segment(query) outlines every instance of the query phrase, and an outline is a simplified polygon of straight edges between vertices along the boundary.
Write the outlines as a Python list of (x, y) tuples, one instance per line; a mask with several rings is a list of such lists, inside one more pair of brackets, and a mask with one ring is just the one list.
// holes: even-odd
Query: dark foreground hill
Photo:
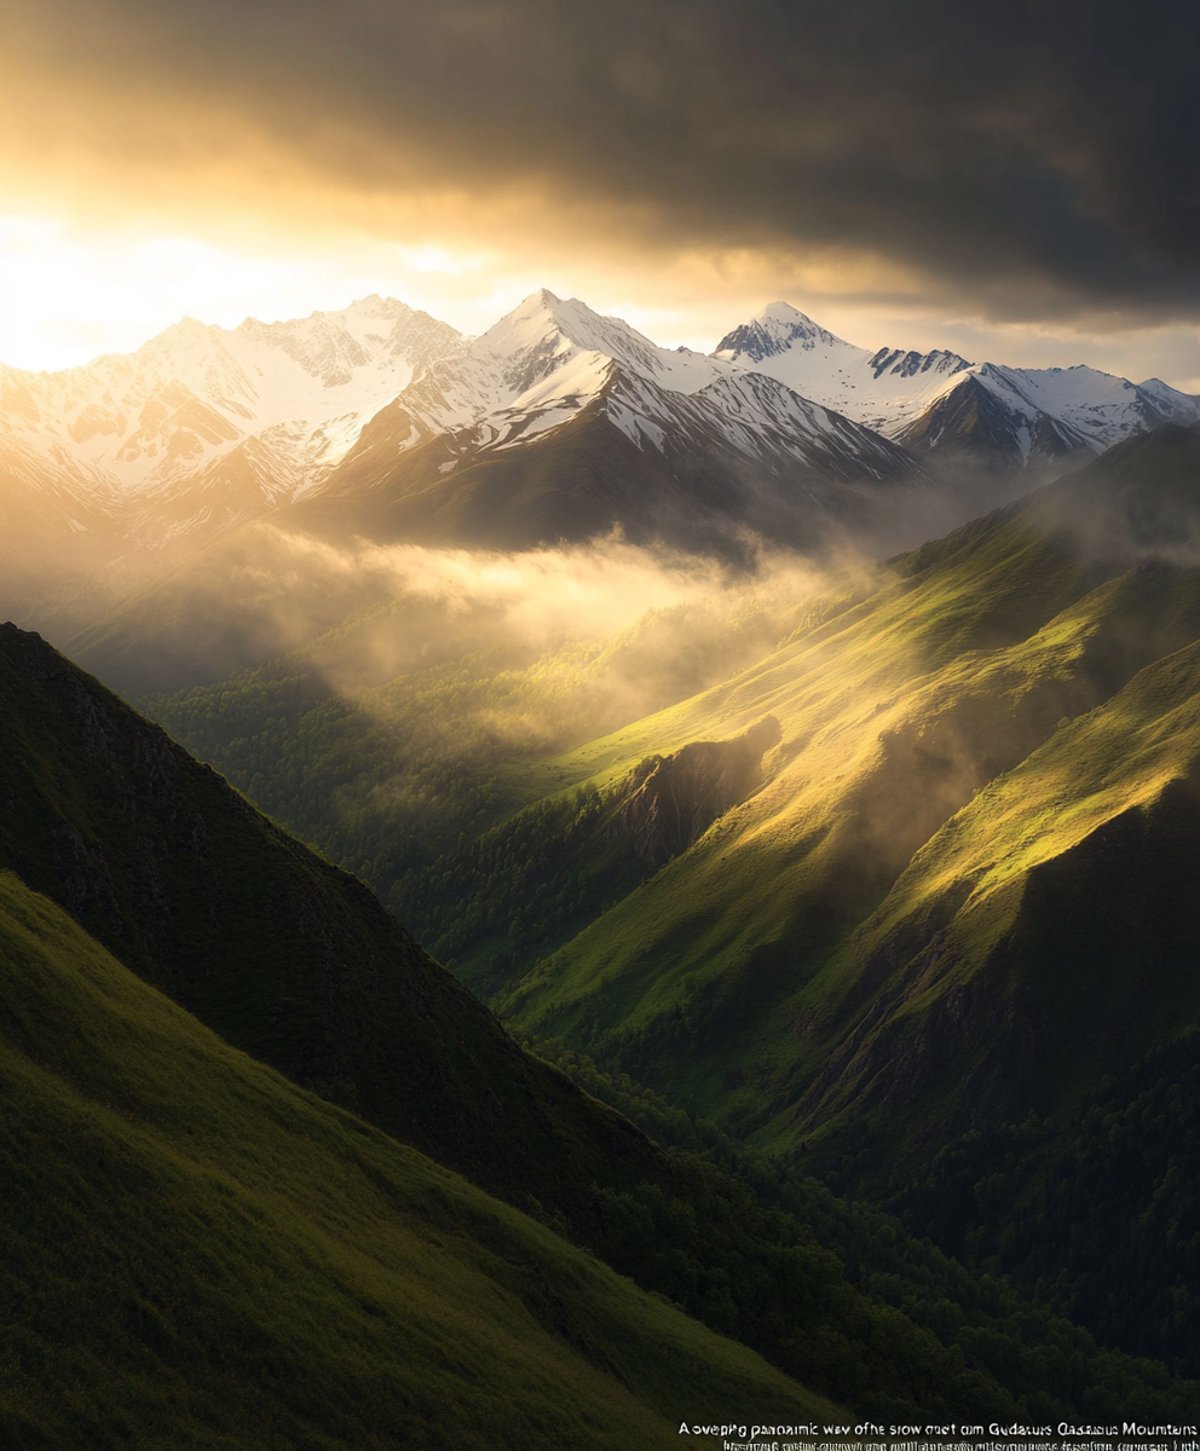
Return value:
[(835, 1410), (729, 1340), (723, 1340), (453, 1174), (232, 1049), (120, 964), (58, 907), (4, 872), (0, 876), (0, 958), (5, 1008), (0, 1019), (0, 1135), (3, 1337), (0, 1343), (0, 1438), (7, 1447), (271, 1448), (556, 1447), (671, 1446), (684, 1415), (716, 1419), (738, 1406), (790, 1421), (835, 1415)]
[(518, 1049), (483, 1007), (415, 944), (357, 880), (327, 864), (271, 824), (221, 779), (41, 641), (9, 625), (0, 629), (0, 862), (61, 905), (125, 963), (233, 1044), (519, 1203), (532, 1194), (581, 1207), (597, 1163), (643, 1173), (652, 1154), (644, 1137), (618, 1115), (600, 1113), (561, 1075)]

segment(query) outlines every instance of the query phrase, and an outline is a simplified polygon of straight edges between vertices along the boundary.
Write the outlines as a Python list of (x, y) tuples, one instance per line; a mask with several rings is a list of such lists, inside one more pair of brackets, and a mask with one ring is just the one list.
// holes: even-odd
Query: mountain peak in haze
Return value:
[[(210, 349), (219, 341), (222, 331), (217, 325), (206, 324), (191, 316), (185, 316), (164, 328), (149, 339), (132, 355), (107, 354), (88, 365), (89, 369), (108, 360), (114, 360), (128, 356), (131, 361), (156, 357), (164, 352), (186, 349)], [(69, 371), (82, 372), (82, 368)]]
[(809, 316), (788, 302), (782, 300), (778, 300), (770, 303), (760, 311), (752, 321), (771, 331), (788, 332), (794, 335), (809, 334), (822, 334), (832, 336)]
[[(518, 394), (557, 374), (562, 388), (570, 396), (594, 395), (607, 378), (612, 364), (673, 390), (692, 392), (715, 380), (722, 367), (697, 351), (674, 352), (659, 346), (621, 318), (602, 315), (577, 298), (563, 299), (544, 288), (530, 295), (469, 345), (476, 359), (504, 360), (505, 387), (512, 393), (505, 405), (514, 403)], [(562, 371), (569, 364), (578, 364), (568, 375)]]
[(765, 359), (789, 352), (799, 347), (804, 349), (849, 347), (843, 341), (789, 303), (779, 300), (769, 304), (751, 321), (732, 330), (718, 344), (715, 356), (736, 363), (752, 367)]

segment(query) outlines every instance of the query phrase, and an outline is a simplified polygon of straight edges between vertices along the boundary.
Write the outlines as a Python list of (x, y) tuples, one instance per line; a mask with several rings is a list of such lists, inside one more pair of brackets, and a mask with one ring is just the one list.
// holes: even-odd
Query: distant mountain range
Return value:
[(364, 425), (459, 337), (452, 328), (398, 302), (371, 296), (336, 314), (318, 313), (299, 321), (264, 324), (251, 319), (231, 331), (185, 318), (130, 355), (105, 355), (83, 368), (36, 374), (0, 367), (0, 449), (10, 480), (21, 485), (31, 513), (39, 494), (45, 501), (43, 514), (62, 510), (73, 529), (113, 528), (157, 546), (181, 531), (210, 532), (297, 496), (328, 473), (355, 443)]
[(777, 302), (721, 340), (714, 356), (770, 375), (801, 394), (843, 414), (916, 451), (956, 451), (1001, 468), (1024, 468), (1041, 461), (1099, 453), (1123, 440), (1167, 422), (1190, 423), (1200, 417), (1200, 400), (1153, 378), (1138, 384), (1082, 365), (1045, 369), (1014, 368), (990, 362), (973, 363), (953, 352), (940, 350), (924, 353), (883, 347), (874, 353), (841, 340), (785, 302)]
[(925, 472), (916, 457), (875, 432), (806, 399), (774, 378), (698, 352), (660, 348), (626, 324), (542, 290), (482, 335), (437, 360), (366, 427), (357, 447), (306, 499), (323, 510), (322, 525), (371, 535), (508, 546), (587, 537), (619, 525), (627, 535), (709, 548), (718, 536), (748, 529), (795, 544), (814, 541), (834, 522), (855, 529), (891, 498), (896, 486), (922, 481)]
[(11, 529), (100, 538), (154, 550), (193, 545), (272, 511), (303, 502), (309, 519), (373, 534), (504, 544), (583, 536), (617, 525), (631, 533), (702, 542), (716, 521), (804, 543), (834, 519), (854, 528), (895, 497), (896, 485), (924, 481), (937, 458), (967, 459), (1009, 472), (1101, 450), (1166, 421), (1189, 422), (1200, 416), (1198, 400), (1154, 379), (1138, 384), (1084, 367), (1036, 370), (970, 362), (954, 353), (858, 349), (781, 302), (727, 334), (713, 354), (660, 347), (623, 322), (542, 290), (474, 340), (396, 300), (368, 297), (339, 312), (272, 324), (248, 320), (231, 331), (185, 319), (128, 356), (110, 355), (66, 372), (36, 374), (0, 367), (0, 492)]

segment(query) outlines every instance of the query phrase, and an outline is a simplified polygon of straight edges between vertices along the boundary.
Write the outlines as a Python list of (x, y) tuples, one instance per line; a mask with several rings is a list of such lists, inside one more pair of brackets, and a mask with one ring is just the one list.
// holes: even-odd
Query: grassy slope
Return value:
[[(825, 1119), (854, 1098), (877, 1102), (916, 1044), (939, 1045), (937, 1070), (907, 1068), (906, 1097), (926, 1103), (937, 1089), (949, 1118), (959, 1100), (984, 1087), (972, 1082), (982, 1060), (1003, 1061), (1009, 1078), (1024, 1078), (1039, 1112), (1079, 1109), (1095, 1084), (1097, 1062), (1107, 1071), (1133, 1063), (1200, 1019), (1200, 984), (1189, 967), (1200, 953), (1200, 912), (1195, 905), (1190, 866), (1200, 837), (1200, 645), (1199, 641), (1150, 665), (1104, 705), (1061, 726), (1043, 747), (981, 791), (918, 852), (879, 908), (824, 970), (810, 991), (851, 1037), (824, 1077), (828, 1090), (809, 1115)], [(939, 1026), (947, 1012), (965, 1017), (983, 993), (991, 1006), (973, 1042), (957, 1044)], [(1002, 1084), (987, 1084), (993, 1120), (1009, 1095)], [(1013, 1100), (1014, 1114), (1032, 1105)]]
[[(1125, 643), (1128, 618), (1110, 583), (1098, 584), (1049, 542), (1010, 522), (986, 546), (923, 577), (899, 580), (715, 691), (579, 752), (566, 766), (610, 785), (647, 751), (675, 749), (689, 739), (728, 738), (771, 713), (781, 722), (785, 740), (768, 761), (772, 779), (749, 802), (729, 813), (693, 847), (517, 985), (505, 1005), (540, 1028), (563, 1034), (587, 1016), (591, 1032), (630, 1032), (672, 1012), (711, 983), (724, 1001), (715, 1051), (737, 1058), (747, 1045), (730, 1044), (730, 1029), (745, 1027), (759, 1061), (775, 1041), (790, 1064), (801, 1043), (779, 1044), (779, 1006), (817, 970), (841, 937), (876, 905), (915, 850), (982, 785), (1035, 748), (1061, 718), (1089, 708), (1139, 659), (1136, 638)], [(1200, 625), (1200, 593), (1183, 581), (1182, 633)], [(694, 1077), (710, 1084), (708, 1110), (725, 1091), (707, 1061)], [(737, 1007), (748, 992), (754, 996), (751, 1022)], [(690, 1072), (692, 1043), (675, 1071)]]
[(0, 1351), (0, 1426), (7, 1446), (126, 1445), (146, 1448), (457, 1446), (671, 1446), (680, 1418), (775, 1414), (784, 1419), (833, 1416), (834, 1410), (731, 1342), (723, 1341), (455, 1176), (233, 1050), (125, 969), (52, 903), (0, 873), (0, 946), (5, 1008), (0, 1021), (0, 1167), (7, 1188), (0, 1202), (5, 1249), (0, 1288), (8, 1322)]
[[(768, 762), (772, 778), (754, 797), (719, 821), (701, 840), (500, 996), (502, 1006), (533, 1026), (614, 1057), (695, 1109), (787, 1137), (820, 1119), (818, 1110), (860, 1018), (876, 1010), (887, 966), (846, 944), (887, 898), (915, 854), (982, 789), (1030, 756), (1065, 723), (1103, 704), (1141, 669), (1200, 636), (1200, 576), (1186, 563), (1137, 563), (1065, 531), (1045, 500), (977, 524), (903, 561), (899, 574), (866, 600), (853, 600), (754, 668), (713, 690), (590, 745), (556, 763), (566, 778), (610, 787), (642, 756), (696, 739), (729, 738), (769, 713), (781, 721), (785, 739)], [(1066, 844), (1053, 803), (1037, 798), (1027, 828), (1049, 857)], [(1073, 774), (1086, 764), (1067, 734), (1059, 802), (1089, 791)], [(973, 807), (980, 841), (999, 830), (1000, 797), (985, 792)], [(1118, 759), (1114, 779), (1122, 809), (1140, 799), (1136, 762)], [(1128, 458), (1092, 485), (1102, 503), (1127, 486)], [(1155, 697), (1147, 709), (1170, 736), (1175, 725)], [(1193, 477), (1195, 442), (1185, 438), (1185, 479)], [(1163, 666), (1163, 680), (1174, 680), (1184, 668), (1181, 657)]]

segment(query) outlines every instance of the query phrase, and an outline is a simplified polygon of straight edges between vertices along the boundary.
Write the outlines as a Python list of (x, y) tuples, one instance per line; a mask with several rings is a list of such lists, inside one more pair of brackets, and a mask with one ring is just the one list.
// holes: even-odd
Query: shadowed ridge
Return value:
[(221, 779), (40, 639), (9, 624), (0, 630), (0, 862), (57, 902), (122, 960), (234, 1044), (326, 1096), (357, 1111), (515, 1203), (542, 1194), (583, 1213), (598, 1161), (610, 1175), (623, 1162), (633, 1173), (649, 1165), (652, 1149), (629, 1122), (586, 1099), (560, 1073), (518, 1049), (482, 1005), (421, 950), (359, 881), (323, 861), (272, 824)]

